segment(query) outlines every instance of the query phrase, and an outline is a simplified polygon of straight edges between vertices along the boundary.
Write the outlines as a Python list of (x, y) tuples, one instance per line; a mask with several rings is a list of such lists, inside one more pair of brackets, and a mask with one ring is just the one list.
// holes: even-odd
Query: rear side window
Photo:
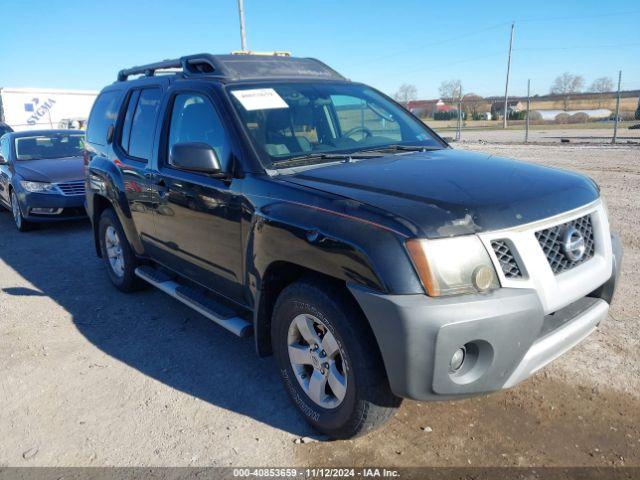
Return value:
[[(152, 153), (156, 122), (158, 115), (162, 91), (158, 88), (141, 89), (133, 115), (129, 132), (126, 123), (122, 133), (129, 133), (129, 137), (127, 153), (131, 156), (143, 160), (150, 160)], [(136, 97), (132, 95), (132, 100)]]
[(134, 113), (136, 108), (140, 93), (140, 90), (135, 90), (131, 92), (129, 97), (125, 116), (123, 124), (123, 127), (120, 141), (120, 145), (126, 153), (129, 151), (129, 146), (131, 129), (131, 125)]
[(100, 145), (106, 145), (108, 130), (111, 125), (115, 125), (119, 110), (122, 93), (119, 91), (109, 91), (99, 95), (95, 102), (90, 115), (87, 130), (87, 140), (92, 143)]

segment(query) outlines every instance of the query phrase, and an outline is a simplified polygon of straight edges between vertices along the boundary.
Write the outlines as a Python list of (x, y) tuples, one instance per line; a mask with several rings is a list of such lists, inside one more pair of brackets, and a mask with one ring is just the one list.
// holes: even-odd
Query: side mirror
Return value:
[(8, 164), (7, 160), (1, 155), (0, 156), (0, 165), (4, 165)]
[(211, 146), (205, 143), (194, 142), (192, 143), (179, 143), (172, 146), (170, 151), (169, 164), (177, 168), (189, 171), (211, 174), (217, 174), (221, 173), (221, 165), (216, 152)]

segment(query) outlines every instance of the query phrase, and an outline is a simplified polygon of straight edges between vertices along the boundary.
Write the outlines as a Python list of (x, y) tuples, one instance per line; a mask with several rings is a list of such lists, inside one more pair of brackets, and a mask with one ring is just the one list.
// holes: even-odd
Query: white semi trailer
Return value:
[(0, 90), (0, 123), (6, 123), (16, 131), (41, 129), (83, 127), (98, 93), (94, 91), (66, 90), (20, 88), (2, 88)]

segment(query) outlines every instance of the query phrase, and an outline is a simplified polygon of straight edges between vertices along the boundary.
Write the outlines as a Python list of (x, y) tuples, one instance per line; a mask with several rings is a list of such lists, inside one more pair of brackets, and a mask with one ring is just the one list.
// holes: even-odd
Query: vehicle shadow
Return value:
[(0, 210), (0, 261), (29, 283), (29, 287), (1, 281), (2, 290), (9, 295), (26, 296), (19, 301), (27, 301), (30, 295), (48, 296), (69, 313), (75, 326), (88, 341), (113, 358), (164, 384), (217, 406), (240, 414), (298, 436), (317, 436), (291, 404), (281, 383), (273, 358), (258, 358), (255, 353), (253, 339), (239, 339), (200, 315), (164, 294), (151, 288), (135, 294), (122, 294), (110, 284), (101, 260), (96, 257), (90, 227), (87, 222), (45, 225), (26, 233), (17, 232), (9, 213)]

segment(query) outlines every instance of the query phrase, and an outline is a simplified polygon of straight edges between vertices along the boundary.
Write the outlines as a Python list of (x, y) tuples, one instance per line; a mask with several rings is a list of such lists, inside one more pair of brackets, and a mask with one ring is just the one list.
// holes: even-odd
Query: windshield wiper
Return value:
[(373, 152), (338, 153), (322, 152), (324, 153), (312, 153), (300, 156), (293, 157), (277, 161), (272, 163), (272, 166), (276, 167), (283, 166), (290, 166), (288, 167), (314, 164), (316, 160), (325, 160), (329, 161), (338, 160), (349, 162), (354, 159), (373, 158), (381, 156), (381, 154)]
[(421, 146), (409, 145), (393, 144), (391, 145), (386, 145), (370, 149), (371, 150), (363, 150), (367, 152), (371, 152), (396, 151), (421, 152), (431, 151), (443, 149), (443, 147), (439, 146)]

